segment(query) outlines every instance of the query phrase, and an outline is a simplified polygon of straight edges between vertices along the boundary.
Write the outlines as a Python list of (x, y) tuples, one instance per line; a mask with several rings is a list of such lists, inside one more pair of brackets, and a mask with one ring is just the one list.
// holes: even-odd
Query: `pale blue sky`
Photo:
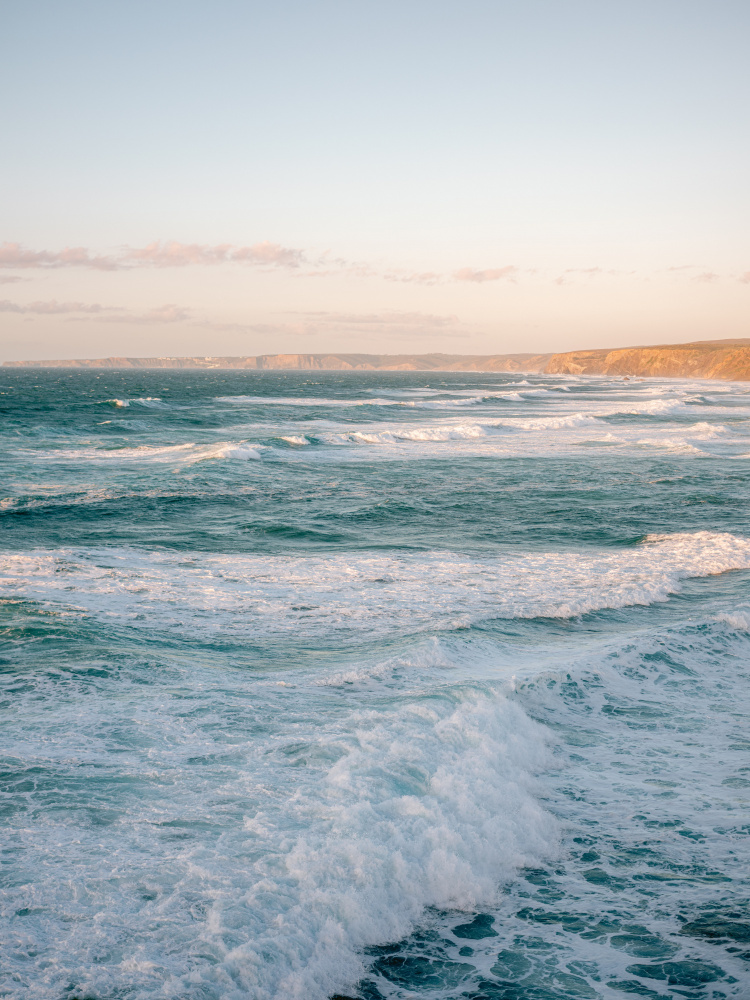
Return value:
[[(745, 2), (543, 0), (438, 2), (245, 2), (6, 0), (0, 3), (3, 145), (0, 238), (38, 252), (81, 246), (102, 255), (160, 240), (192, 244), (253, 246), (266, 241), (302, 251), (320, 278), (254, 266), (194, 264), (176, 269), (124, 267), (109, 274), (78, 267), (5, 267), (0, 299), (12, 303), (0, 317), (4, 356), (137, 353), (156, 337), (161, 353), (393, 349), (405, 326), (415, 334), (403, 350), (564, 349), (601, 343), (748, 335), (750, 257), (749, 3)], [(340, 316), (398, 315), (403, 323), (363, 332)], [(103, 307), (103, 314), (30, 310), (39, 301)], [(162, 323), (153, 310), (168, 303), (183, 309), (183, 318)], [(513, 267), (508, 276), (468, 282), (454, 277), (474, 269), (488, 275)], [(437, 277), (425, 283), (408, 276), (427, 272)]]

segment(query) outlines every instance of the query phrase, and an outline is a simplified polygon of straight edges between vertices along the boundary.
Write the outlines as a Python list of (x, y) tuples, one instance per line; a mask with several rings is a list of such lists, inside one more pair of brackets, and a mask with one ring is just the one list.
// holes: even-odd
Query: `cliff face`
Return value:
[(526, 354), (478, 356), (437, 354), (411, 355), (327, 354), (320, 355), (304, 354), (300, 355), (263, 355), (256, 358), (258, 368), (269, 369), (379, 370), (451, 370), (474, 371), (514, 371), (541, 372), (551, 356)]
[(543, 370), (547, 373), (622, 375), (703, 378), (734, 380), (750, 380), (750, 340), (700, 342), (689, 344), (607, 350), (576, 351), (553, 355)]
[(238, 357), (182, 357), (138, 358), (114, 357), (99, 359), (56, 360), (5, 362), (3, 366), (14, 367), (134, 368), (215, 368), (280, 370), (331, 370), (506, 371), (541, 372), (550, 358), (551, 354), (471, 355), (456, 355), (436, 354), (414, 355), (324, 354), (285, 354)]

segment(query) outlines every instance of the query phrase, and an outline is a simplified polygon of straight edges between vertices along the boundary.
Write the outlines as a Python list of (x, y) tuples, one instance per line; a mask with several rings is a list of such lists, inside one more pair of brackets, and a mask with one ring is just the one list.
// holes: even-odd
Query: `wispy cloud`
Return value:
[[(280, 270), (297, 278), (328, 278), (370, 280), (429, 286), (463, 283), (476, 285), (519, 281), (529, 275), (561, 285), (581, 280), (634, 275), (635, 271), (620, 271), (597, 266), (567, 268), (556, 275), (507, 263), (498, 267), (463, 266), (449, 271), (418, 270), (391, 266), (386, 263), (373, 264), (335, 256), (328, 250), (321, 252), (285, 246), (268, 240), (246, 245), (226, 243), (217, 244), (185, 243), (173, 240), (152, 242), (142, 247), (123, 246), (103, 254), (83, 247), (67, 247), (59, 251), (30, 249), (17, 242), (0, 243), (0, 270), (47, 271), (67, 268), (110, 271), (152, 270), (225, 266), (248, 267), (263, 271)], [(684, 264), (666, 267), (656, 273), (682, 276), (693, 283), (711, 283), (721, 280), (719, 274), (700, 265)], [(12, 283), (30, 279), (11, 274), (0, 276), (0, 283)], [(738, 279), (750, 284), (749, 271)]]
[(118, 306), (106, 306), (98, 303), (60, 302), (56, 300), (38, 301), (26, 304), (21, 304), (6, 300), (0, 300), (0, 312), (31, 316), (67, 315), (70, 320), (90, 320), (94, 317), (106, 322), (140, 324), (181, 322), (190, 318), (190, 312), (186, 308), (171, 304), (158, 307), (142, 312), (135, 312)]
[[(373, 265), (332, 256), (329, 251), (319, 254), (266, 241), (249, 245), (184, 243), (172, 240), (153, 242), (141, 248), (125, 246), (106, 254), (98, 254), (82, 247), (69, 247), (60, 251), (28, 249), (18, 242), (7, 242), (0, 246), (0, 269), (50, 270), (65, 268), (79, 268), (103, 271), (117, 271), (214, 266), (230, 264), (268, 269), (283, 269), (302, 277), (343, 277), (384, 280), (390, 282), (432, 285), (457, 281), (479, 283), (512, 280), (521, 272), (515, 265), (492, 268), (463, 267), (452, 272), (420, 271)], [(12, 276), (8, 281), (21, 280)]]
[(0, 245), (0, 267), (14, 269), (79, 267), (100, 270), (116, 270), (117, 262), (114, 258), (91, 254), (87, 249), (80, 247), (71, 247), (58, 251), (41, 250), (37, 251), (26, 249), (20, 243), (6, 242)]
[(692, 283), (701, 284), (707, 284), (714, 283), (720, 280), (720, 274), (709, 269), (702, 265), (690, 264), (671, 266), (666, 269), (667, 273), (672, 273), (683, 276)]
[(463, 338), (467, 336), (466, 328), (455, 315), (439, 315), (417, 312), (390, 311), (379, 313), (361, 313), (310, 311), (298, 313), (289, 313), (290, 320), (277, 323), (214, 323), (207, 319), (194, 321), (193, 325), (204, 327), (217, 332), (248, 333), (292, 337), (336, 336), (356, 333), (363, 338), (374, 336), (413, 338), (434, 337)]
[(324, 311), (309, 311), (301, 314), (311, 321), (340, 326), (380, 326), (397, 324), (401, 326), (422, 327), (426, 326), (437, 327), (455, 326), (459, 325), (458, 317), (454, 315), (440, 315), (409, 311), (386, 311), (378, 313), (344, 313)]
[(423, 272), (415, 272), (392, 270), (388, 270), (383, 272), (373, 272), (373, 276), (382, 278), (387, 281), (403, 283), (426, 285), (434, 285), (442, 283), (446, 280), (446, 276), (436, 272), (427, 271)]
[(453, 272), (452, 276), (455, 281), (482, 283), (487, 282), (492, 282), (500, 280), (514, 280), (520, 270), (515, 265), (508, 265), (500, 268), (479, 270), (471, 268), (463, 268)]
[(55, 300), (33, 302), (28, 304), (20, 304), (7, 300), (0, 300), (0, 312), (6, 312), (20, 314), (45, 315), (70, 314), (99, 314), (105, 312), (120, 311), (115, 307), (107, 307), (97, 303), (89, 304), (78, 302), (59, 302)]
[(631, 276), (637, 273), (634, 271), (625, 271), (614, 269), (606, 269), (599, 266), (570, 268), (564, 270), (554, 281), (555, 284), (560, 285), (569, 284), (577, 278), (581, 278), (589, 280), (601, 277)]
[(306, 260), (302, 251), (266, 241), (249, 246), (186, 244), (174, 241), (152, 243), (142, 248), (125, 247), (107, 255), (97, 255), (82, 247), (66, 248), (61, 251), (30, 250), (17, 243), (6, 242), (0, 245), (0, 267), (8, 269), (41, 269), (82, 268), (111, 271), (139, 268), (161, 268), (232, 263), (269, 267), (298, 268)]
[(139, 325), (180, 323), (191, 319), (191, 310), (172, 304), (167, 304), (141, 313), (128, 311), (119, 312), (105, 318), (109, 322)]
[(119, 257), (120, 266), (127, 267), (149, 266), (156, 267), (182, 267), (190, 265), (209, 265), (232, 263), (293, 268), (299, 267), (305, 259), (302, 251), (266, 241), (249, 246), (185, 244), (174, 241), (152, 243), (141, 249), (124, 249)]
[(120, 306), (108, 306), (98, 303), (52, 300), (18, 303), (0, 299), (0, 313), (8, 313), (26, 317), (63, 316), (67, 322), (93, 322), (140, 325), (186, 323), (191, 325), (222, 332), (282, 333), (286, 335), (309, 336), (328, 333), (341, 334), (348, 332), (371, 334), (414, 336), (464, 336), (463, 325), (456, 315), (449, 314), (435, 314), (412, 311), (392, 311), (357, 313), (351, 312), (313, 311), (287, 313), (289, 320), (278, 323), (218, 323), (205, 316), (195, 315), (189, 308), (172, 303), (139, 312)]
[(696, 283), (713, 283), (719, 280), (719, 274), (709, 271), (704, 271), (694, 276), (692, 280)]

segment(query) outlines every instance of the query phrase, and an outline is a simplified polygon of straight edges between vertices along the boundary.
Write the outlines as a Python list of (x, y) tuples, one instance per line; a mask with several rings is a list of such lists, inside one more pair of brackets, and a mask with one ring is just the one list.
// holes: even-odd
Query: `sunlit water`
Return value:
[(750, 490), (750, 385), (460, 373), (77, 372), (0, 371), (2, 696), (0, 996), (48, 1000), (324, 1000), (329, 997), (512, 1000), (749, 997), (750, 993)]

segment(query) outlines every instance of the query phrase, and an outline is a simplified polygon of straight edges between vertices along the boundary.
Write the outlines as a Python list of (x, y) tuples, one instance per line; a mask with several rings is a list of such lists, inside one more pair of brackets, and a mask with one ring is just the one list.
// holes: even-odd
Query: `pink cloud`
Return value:
[(304, 255), (301, 250), (285, 247), (268, 241), (264, 241), (253, 246), (236, 248), (231, 254), (230, 259), (237, 262), (248, 262), (254, 264), (261, 264), (297, 268), (304, 260)]
[(750, 271), (748, 271), (742, 274), (739, 279), (741, 283), (750, 284)]
[(93, 256), (84, 248), (80, 247), (66, 248), (61, 251), (56, 252), (44, 250), (36, 251), (28, 250), (18, 243), (6, 242), (0, 245), (0, 267), (17, 269), (24, 268), (44, 268), (83, 267), (100, 270), (116, 270), (117, 262), (112, 257)]
[(719, 279), (719, 275), (714, 272), (706, 271), (694, 276), (692, 280), (696, 283), (713, 283)]
[(509, 265), (501, 268), (480, 270), (466, 267), (454, 272), (452, 276), (454, 280), (480, 283), (505, 279), (513, 279), (518, 272), (518, 267)]
[(126, 248), (121, 253), (120, 260), (130, 266), (180, 267), (197, 264), (214, 264), (226, 261), (230, 248), (229, 244), (210, 247), (196, 244), (183, 244), (175, 241), (163, 242), (156, 241), (142, 248)]
[(250, 246), (185, 244), (174, 241), (152, 243), (143, 248), (126, 248), (118, 258), (124, 266), (182, 267), (189, 265), (210, 265), (224, 263), (244, 263), (255, 265), (277, 266), (296, 268), (303, 262), (304, 256), (302, 251), (266, 241)]
[[(718, 273), (705, 269), (701, 271), (701, 265), (680, 265), (667, 268), (668, 272), (677, 274), (684, 273), (685, 277), (694, 283), (712, 283), (718, 280), (720, 276)], [(690, 274), (690, 272), (700, 272)]]
[(583, 275), (590, 278), (605, 273), (601, 267), (592, 267), (588, 268), (567, 268), (560, 276), (555, 279), (555, 283), (558, 285), (562, 285), (567, 283), (569, 275)]
[(443, 276), (435, 272), (418, 272), (408, 273), (390, 272), (382, 275), (386, 280), (407, 283), (430, 285), (437, 284), (443, 280)]
[[(416, 271), (336, 257), (329, 251), (314, 253), (268, 241), (245, 245), (184, 243), (174, 240), (153, 242), (141, 247), (123, 246), (112, 252), (100, 254), (83, 247), (67, 247), (59, 251), (28, 249), (16, 241), (0, 244), (0, 269), (41, 270), (72, 268), (106, 271), (198, 267), (226, 265), (257, 268), (262, 270), (279, 269), (299, 277), (317, 278), (336, 277), (340, 279), (352, 278), (430, 286), (454, 282), (480, 284), (504, 281), (514, 282), (524, 276), (540, 273), (514, 265), (492, 268), (462, 267), (450, 272)], [(601, 276), (634, 274), (593, 266), (564, 269), (557, 278), (548, 274), (547, 279), (561, 286), (574, 278), (597, 278)], [(719, 281), (719, 275), (696, 265), (680, 265), (664, 268), (661, 273), (683, 274), (687, 280), (700, 283)], [(0, 283), (12, 283), (29, 279), (14, 275), (0, 276)], [(750, 271), (738, 278), (744, 283), (750, 283)], [(163, 318), (155, 321), (175, 321)]]
[(514, 266), (492, 269), (461, 268), (449, 276), (432, 271), (413, 272), (391, 268), (378, 268), (365, 263), (334, 258), (327, 252), (312, 259), (302, 250), (267, 241), (250, 245), (182, 243), (173, 240), (153, 242), (143, 247), (123, 247), (108, 255), (97, 255), (82, 247), (72, 247), (57, 251), (27, 249), (19, 243), (0, 244), (0, 269), (36, 269), (85, 268), (111, 271), (144, 268), (181, 268), (191, 266), (209, 266), (225, 264), (248, 265), (254, 267), (287, 269), (305, 277), (322, 277), (343, 276), (367, 279), (372, 278), (395, 282), (433, 285), (448, 280), (465, 281), (479, 283), (513, 278), (518, 269)]
[(61, 251), (30, 250), (17, 243), (0, 244), (0, 268), (17, 269), (51, 269), (77, 267), (108, 271), (141, 267), (182, 267), (190, 265), (212, 265), (224, 263), (234, 263), (276, 267), (297, 268), (306, 260), (302, 251), (266, 241), (250, 246), (184, 244), (176, 241), (152, 243), (142, 248), (125, 247), (110, 256), (92, 255), (85, 247), (67, 248)]
[(625, 275), (630, 276), (635, 275), (636, 271), (623, 271), (615, 269), (605, 269), (599, 266), (584, 268), (569, 268), (564, 270), (554, 281), (555, 284), (560, 285), (567, 284), (571, 277), (580, 276), (591, 279), (602, 276), (621, 276)]
[(21, 314), (51, 315), (77, 313), (99, 313), (113, 311), (118, 311), (116, 307), (106, 307), (97, 303), (87, 304), (76, 302), (59, 302), (55, 300), (33, 302), (26, 305), (22, 305), (3, 299), (0, 303), (0, 312), (9, 312)]

